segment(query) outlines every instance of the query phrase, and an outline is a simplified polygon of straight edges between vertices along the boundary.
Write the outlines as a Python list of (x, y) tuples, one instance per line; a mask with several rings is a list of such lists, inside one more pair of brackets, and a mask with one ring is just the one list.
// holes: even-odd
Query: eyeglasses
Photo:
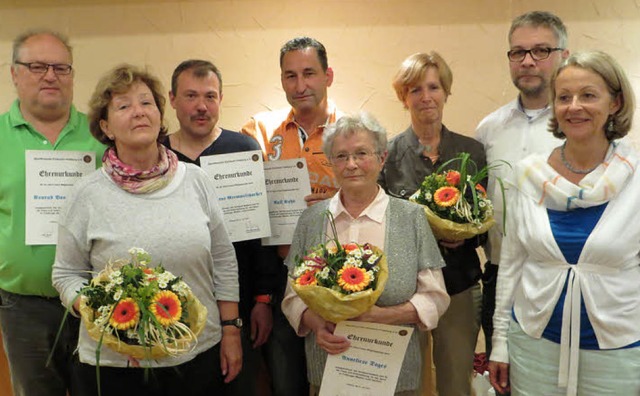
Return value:
[(540, 61), (549, 58), (550, 54), (555, 51), (561, 51), (565, 49), (561, 48), (536, 47), (528, 50), (523, 49), (519, 49), (511, 50), (507, 52), (508, 59), (512, 62), (520, 62), (524, 60), (527, 54), (529, 54), (533, 60)]
[(332, 161), (334, 165), (342, 166), (348, 163), (350, 158), (353, 158), (356, 163), (359, 164), (367, 161), (371, 157), (379, 154), (376, 152), (371, 152), (363, 150), (352, 154), (346, 153), (340, 153), (332, 157)]
[(68, 64), (53, 64), (41, 62), (24, 62), (16, 61), (13, 63), (27, 67), (29, 71), (35, 74), (46, 74), (51, 67), (56, 75), (69, 75), (72, 70), (72, 65)]

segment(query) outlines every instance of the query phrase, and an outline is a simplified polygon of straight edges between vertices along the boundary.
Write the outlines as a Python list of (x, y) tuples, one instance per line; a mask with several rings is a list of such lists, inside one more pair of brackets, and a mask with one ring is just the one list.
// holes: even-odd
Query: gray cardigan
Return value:
[[(389, 270), (389, 277), (385, 288), (376, 304), (383, 307), (396, 305), (408, 301), (416, 292), (418, 274), (421, 270), (441, 268), (445, 265), (422, 208), (418, 205), (389, 196), (389, 202), (386, 212), (386, 230), (384, 251), (387, 258)], [(305, 210), (299, 219), (286, 263), (290, 270), (295, 266), (294, 257), (302, 254), (310, 247), (325, 241), (324, 237), (327, 221), (323, 213), (328, 207), (329, 200), (325, 200)], [(422, 354), (419, 341), (419, 333), (415, 327), (407, 349), (395, 392), (415, 390), (419, 387), (422, 369)], [(320, 386), (327, 356), (326, 352), (319, 348), (316, 344), (314, 335), (310, 332), (305, 341), (308, 375), (310, 383), (316, 386)]]

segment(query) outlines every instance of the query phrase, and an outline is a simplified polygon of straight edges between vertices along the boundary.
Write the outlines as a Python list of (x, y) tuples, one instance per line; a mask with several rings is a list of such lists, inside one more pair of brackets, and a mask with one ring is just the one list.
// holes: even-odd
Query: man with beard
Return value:
[[(183, 62), (174, 70), (171, 81), (170, 102), (176, 113), (180, 126), (179, 130), (167, 138), (164, 144), (176, 153), (179, 160), (200, 166), (200, 157), (204, 156), (256, 150), (261, 149), (256, 141), (247, 136), (217, 127), (222, 97), (222, 77), (218, 68), (209, 61), (201, 60), (188, 60)], [(235, 320), (223, 322), (222, 327), (223, 334), (230, 332), (241, 332), (242, 352), (242, 370), (236, 378), (225, 386), (225, 396), (251, 396), (257, 394), (257, 380), (260, 363), (259, 349), (269, 338), (273, 324), (271, 301), (280, 264), (275, 255), (264, 253), (260, 239), (233, 242), (238, 263), (240, 294), (239, 308), (241, 321)]]
[[(552, 111), (549, 101), (551, 76), (562, 60), (568, 56), (566, 28), (560, 18), (548, 12), (540, 11), (532, 11), (519, 16), (513, 20), (508, 36), (510, 49), (507, 53), (511, 77), (519, 93), (517, 98), (484, 118), (477, 127), (476, 138), (484, 145), (487, 157), (487, 163), (497, 164), (496, 160), (504, 160), (513, 166), (519, 160), (533, 153), (543, 153), (563, 144), (547, 130)], [(486, 250), (489, 261), (486, 265), (483, 277), (483, 302), (482, 325), (486, 340), (487, 358), (491, 351), (491, 338), (493, 331), (492, 319), (495, 302), (495, 289), (503, 230), (502, 224), (503, 202), (500, 186), (496, 179), (508, 179), (512, 171), (509, 166), (503, 165), (490, 173), (487, 192), (494, 205), (495, 215), (498, 224), (489, 231), (489, 242)]]

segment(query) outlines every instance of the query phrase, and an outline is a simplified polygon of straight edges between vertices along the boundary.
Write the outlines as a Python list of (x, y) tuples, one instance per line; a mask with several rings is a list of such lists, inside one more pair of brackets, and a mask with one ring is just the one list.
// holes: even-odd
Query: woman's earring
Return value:
[(610, 116), (608, 121), (606, 129), (608, 133), (615, 133), (615, 124), (614, 117), (612, 116)]

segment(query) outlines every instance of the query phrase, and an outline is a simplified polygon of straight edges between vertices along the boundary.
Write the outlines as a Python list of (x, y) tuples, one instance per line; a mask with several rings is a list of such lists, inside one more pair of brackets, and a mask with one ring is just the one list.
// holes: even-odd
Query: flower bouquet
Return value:
[(174, 356), (192, 350), (197, 343), (197, 335), (203, 330), (206, 320), (207, 310), (192, 293), (191, 289), (182, 279), (165, 270), (161, 265), (152, 268), (147, 266), (151, 261), (150, 255), (142, 249), (133, 248), (129, 250), (131, 260), (118, 260), (108, 263), (105, 268), (94, 277), (89, 285), (84, 287), (80, 293), (80, 313), (90, 336), (99, 343), (97, 355), (103, 344), (117, 352), (139, 359), (155, 359), (167, 356)]
[(384, 289), (388, 276), (388, 270), (386, 258), (380, 249), (367, 243), (363, 244), (352, 243), (340, 244), (331, 213), (327, 211), (334, 236), (328, 243), (322, 243), (310, 249), (303, 257), (296, 256), (291, 285), (294, 290), (310, 309), (328, 321), (335, 323), (356, 317), (364, 313), (373, 306)]
[[(486, 166), (478, 171), (469, 154), (463, 152), (456, 157), (442, 164), (435, 173), (426, 176), (419, 189), (408, 199), (423, 206), (434, 235), (438, 239), (452, 241), (464, 240), (486, 232), (496, 223), (493, 217), (493, 206), (480, 182), (487, 177), (489, 170), (496, 166)], [(443, 170), (456, 160), (460, 162), (460, 170)], [(470, 173), (469, 167), (474, 167), (475, 173)], [(503, 182), (498, 178), (501, 188)]]

